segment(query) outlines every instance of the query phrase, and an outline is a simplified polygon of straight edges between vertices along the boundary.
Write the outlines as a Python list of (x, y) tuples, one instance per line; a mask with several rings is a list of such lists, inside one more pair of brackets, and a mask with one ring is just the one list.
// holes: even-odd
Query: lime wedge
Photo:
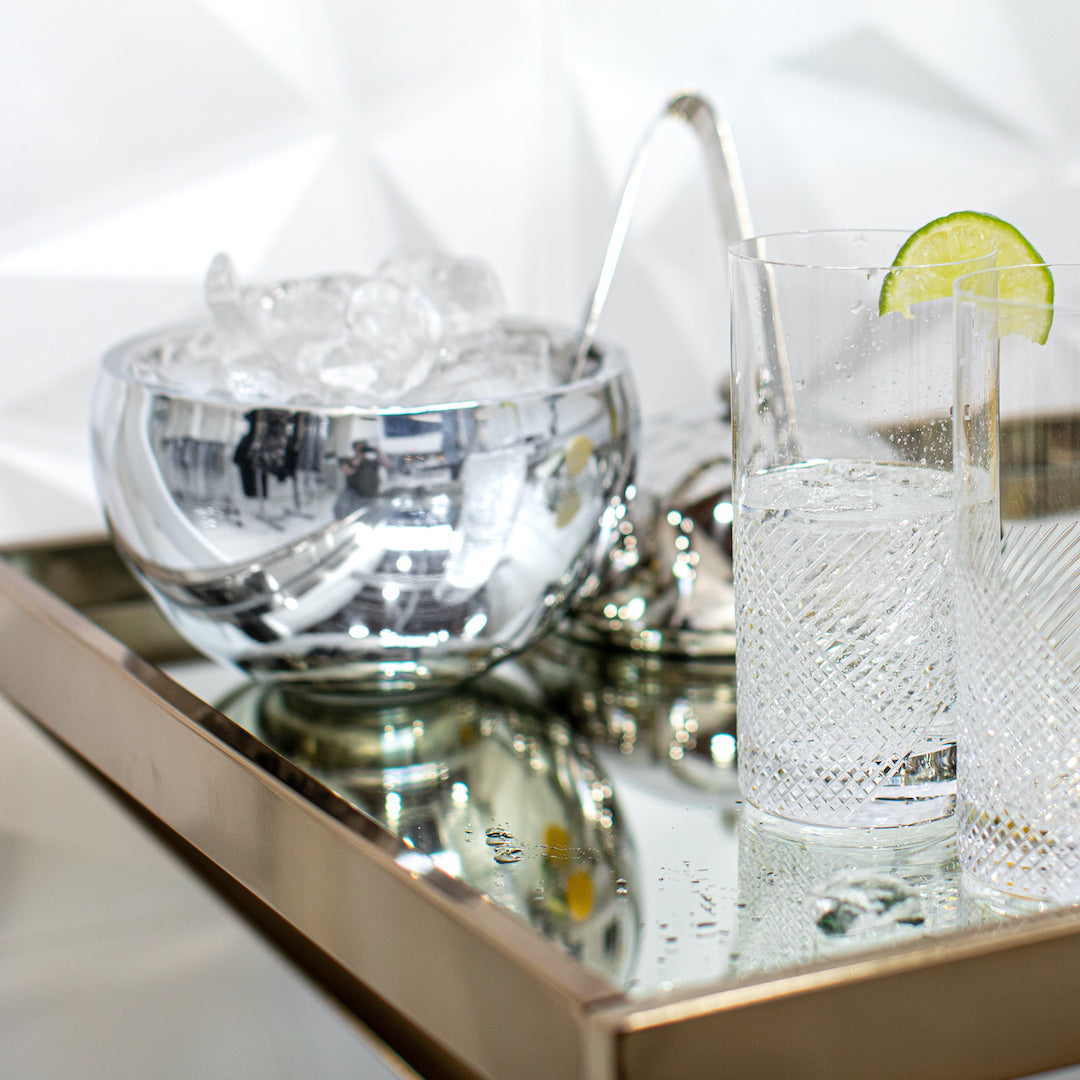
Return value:
[(991, 244), (996, 250), (995, 267), (1007, 268), (997, 278), (997, 296), (1006, 302), (999, 311), (999, 335), (1018, 332), (1038, 343), (1045, 343), (1052, 319), (1053, 277), (1038, 252), (1014, 226), (990, 214), (971, 211), (959, 211), (934, 220), (913, 233), (902, 245), (882, 286), (879, 303), (880, 315), (897, 311), (910, 318), (910, 305), (925, 300), (950, 297), (955, 279), (979, 267), (975, 263)]

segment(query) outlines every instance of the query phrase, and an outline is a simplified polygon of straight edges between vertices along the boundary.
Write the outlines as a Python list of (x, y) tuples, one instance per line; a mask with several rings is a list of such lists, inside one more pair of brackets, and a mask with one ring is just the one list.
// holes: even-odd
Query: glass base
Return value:
[[(772, 782), (760, 764), (741, 759), (740, 785), (744, 800), (761, 812), (799, 824), (835, 828), (887, 828), (932, 822), (954, 816), (956, 807), (955, 744), (949, 743), (929, 752), (909, 755), (900, 767), (863, 800), (857, 803), (850, 798), (854, 785), (837, 783), (836, 788), (849, 797), (838, 800), (828, 779), (819, 779), (815, 776), (797, 785), (791, 778), (802, 773), (810, 774), (804, 763), (793, 763), (776, 757), (769, 772), (780, 781)], [(750, 784), (750, 779), (765, 780), (759, 784)], [(839, 777), (842, 770), (838, 765), (835, 771)]]
[(1027, 897), (996, 888), (981, 880), (964, 867), (960, 877), (960, 899), (964, 925), (998, 924), (1003, 918), (1007, 919), (1045, 912), (1062, 906), (1052, 901)]

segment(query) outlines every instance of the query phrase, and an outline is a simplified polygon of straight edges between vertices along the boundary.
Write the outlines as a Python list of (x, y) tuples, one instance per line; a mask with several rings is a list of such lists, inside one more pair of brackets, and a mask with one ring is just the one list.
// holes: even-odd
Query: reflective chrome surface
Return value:
[[(169, 341), (170, 331), (118, 346), (104, 361), (94, 404), (94, 471), (117, 545), (175, 626), (203, 652), (254, 673), (378, 690), (444, 686), (472, 675), (525, 646), (552, 623), (598, 567), (626, 511), (636, 446), (637, 410), (629, 368), (618, 351), (598, 347), (582, 380), (515, 397), (419, 408), (261, 407), (183, 396), (143, 384), (130, 374), (130, 360)], [(552, 337), (553, 365), (566, 376), (575, 344), (563, 330), (532, 326)]]
[(658, 129), (669, 119), (686, 124), (700, 141), (710, 184), (710, 190), (719, 221), (721, 239), (730, 242), (753, 234), (749, 207), (733, 136), (725, 116), (700, 94), (685, 90), (671, 98), (650, 126), (636, 152), (626, 179), (598, 278), (587, 312), (576, 350), (576, 369), (582, 369), (593, 343), (628, 231), (639, 189)]
[(731, 659), (679, 657), (601, 647), (556, 633), (550, 634), (522, 658), (543, 687), (553, 706), (584, 731), (593, 744), (611, 751), (653, 788), (666, 782), (666, 776), (704, 792), (727, 795), (728, 801), (718, 812), (729, 813), (737, 797), (735, 670)]
[(176, 678), (214, 700), (228, 717), (405, 842), (398, 864), (424, 873), (431, 866), (468, 884), (636, 999), (849, 955), (883, 944), (908, 943), (961, 925), (960, 884), (954, 837), (948, 825), (898, 830), (885, 841), (856, 830), (812, 829), (745, 810), (738, 796), (735, 773), (733, 672), (729, 663), (632, 655), (622, 668), (613, 653), (552, 635), (522, 657), (525, 669), (511, 661), (450, 695), (367, 705), (344, 694), (333, 700), (286, 683), (243, 683), (221, 697), (214, 693), (215, 673), (204, 664), (174, 668)]
[(561, 628), (565, 634), (580, 641), (681, 658), (701, 657), (730, 658), (734, 656), (734, 600), (732, 567), (731, 428), (719, 404), (695, 415), (660, 416), (646, 423), (642, 438), (638, 495), (631, 512), (619, 522), (615, 545), (603, 565), (598, 588), (578, 604)]
[(626, 884), (636, 876), (612, 786), (585, 740), (551, 710), (519, 671), (515, 680), (505, 668), (448, 697), (365, 707), (343, 695), (331, 703), (324, 694), (314, 698), (285, 683), (247, 684), (218, 704), (223, 712), (386, 827), (448, 874), (469, 883), (564, 947), (584, 964), (621, 986), (627, 982), (637, 950), (638, 924), (635, 895)]

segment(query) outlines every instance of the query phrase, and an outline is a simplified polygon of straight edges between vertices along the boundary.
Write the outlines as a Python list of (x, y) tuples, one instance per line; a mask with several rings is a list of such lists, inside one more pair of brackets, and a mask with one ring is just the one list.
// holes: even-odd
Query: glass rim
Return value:
[[(811, 270), (860, 271), (873, 270), (889, 271), (895, 268), (894, 260), (889, 262), (870, 260), (847, 262), (835, 260), (813, 262), (803, 259), (762, 257), (755, 249), (762, 243), (771, 240), (784, 240), (865, 236), (893, 236), (897, 238), (896, 253), (900, 251), (903, 244), (916, 230), (888, 227), (853, 228), (847, 227), (829, 227), (778, 231), (740, 238), (728, 246), (729, 257), (748, 263), (759, 263), (764, 266)], [(959, 266), (996, 254), (996, 246), (988, 242), (985, 250), (959, 258), (940, 262), (911, 264), (903, 269), (916, 269), (924, 267)]]
[[(1068, 303), (1061, 303), (1057, 296), (1055, 273), (1073, 270), (1080, 271), (1080, 263), (1066, 262), (1039, 262), (993, 267), (970, 272), (957, 277), (953, 283), (952, 294), (955, 303), (971, 303), (987, 306), (992, 305), (1006, 309), (1055, 311), (1062, 314), (1080, 313), (1080, 295)], [(1045, 268), (1051, 272), (1053, 288), (1049, 302), (986, 295), (975, 291), (971, 283), (979, 279), (987, 279), (992, 275), (1011, 270), (1027, 269), (1032, 267)]]

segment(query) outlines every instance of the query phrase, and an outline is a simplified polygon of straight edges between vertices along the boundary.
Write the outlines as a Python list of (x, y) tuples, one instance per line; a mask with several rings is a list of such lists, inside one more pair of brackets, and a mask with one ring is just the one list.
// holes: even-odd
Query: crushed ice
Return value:
[(548, 336), (540, 332), (506, 328), (501, 322), (505, 309), (503, 290), (493, 270), (480, 260), (456, 258), (436, 252), (402, 252), (385, 259), (372, 276), (340, 274), (281, 281), (268, 285), (243, 285), (229, 256), (219, 253), (212, 261), (203, 281), (209, 325), (161, 344), (133, 364), (135, 376), (164, 389), (221, 397), (241, 402), (301, 405), (419, 405), (546, 388), (554, 384)]

